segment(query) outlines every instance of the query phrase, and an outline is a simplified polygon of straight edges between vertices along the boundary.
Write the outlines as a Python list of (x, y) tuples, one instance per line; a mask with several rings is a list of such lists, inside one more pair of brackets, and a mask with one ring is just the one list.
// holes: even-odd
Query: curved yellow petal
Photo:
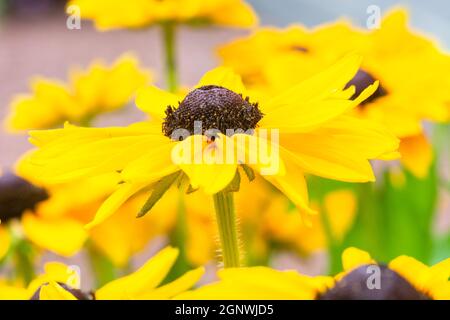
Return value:
[(359, 182), (374, 181), (375, 177), (373, 173), (372, 168), (368, 160), (381, 156), (390, 151), (394, 151), (398, 145), (398, 139), (384, 131), (380, 130), (378, 126), (370, 122), (354, 120), (350, 117), (345, 117), (336, 119), (323, 127), (310, 133), (286, 134), (280, 134), (280, 143), (293, 157), (298, 165), (306, 172), (316, 175), (332, 179), (351, 182)]
[(391, 261), (388, 265), (390, 269), (395, 271), (402, 276), (412, 284), (419, 290), (423, 291), (427, 287), (427, 283), (430, 279), (431, 271), (429, 267), (413, 258), (408, 256), (399, 256)]
[(165, 116), (165, 111), (168, 106), (177, 107), (179, 103), (180, 99), (177, 95), (171, 93), (158, 88), (154, 86), (150, 86), (145, 88), (140, 89), (137, 93), (136, 102), (137, 107), (144, 112), (150, 115), (152, 119), (162, 121)]
[(43, 285), (52, 282), (63, 283), (69, 286), (69, 287), (78, 289), (80, 285), (80, 276), (79, 271), (75, 268), (64, 264), (59, 262), (49, 262), (44, 265), (44, 274), (37, 277), (29, 284), (27, 290), (30, 297)]
[(147, 182), (143, 183), (125, 183), (120, 186), (118, 190), (114, 192), (111, 196), (106, 199), (98, 210), (93, 220), (85, 226), (86, 229), (90, 229), (99, 224), (105, 220), (113, 214), (131, 197), (149, 184)]
[(433, 160), (433, 151), (432, 146), (423, 133), (415, 136), (405, 137), (401, 139), (400, 147), (399, 149), (401, 156), (401, 163), (411, 172), (418, 178), (425, 178), (428, 173)]
[(258, 17), (250, 5), (241, 0), (223, 1), (223, 5), (218, 8), (211, 13), (211, 20), (215, 23), (219, 25), (238, 27), (250, 27), (254, 26), (258, 24)]
[(301, 213), (303, 213), (304, 222), (309, 224), (308, 214), (309, 215), (318, 213), (309, 207), (309, 201), (308, 192), (303, 170), (297, 165), (290, 154), (281, 148), (281, 154), (282, 160), (285, 166), (286, 174), (282, 175), (268, 176), (262, 176), (273, 184), (293, 202), (299, 209)]
[(178, 249), (167, 247), (158, 253), (143, 265), (140, 269), (129, 275), (113, 281), (100, 288), (96, 293), (96, 299), (103, 300), (127, 299), (135, 297), (155, 289), (158, 285), (165, 277), (174, 263), (179, 253)]
[(56, 282), (50, 282), (49, 284), (43, 285), (40, 289), (39, 300), (77, 300), (73, 294), (66, 290)]
[(318, 99), (308, 102), (304, 102), (300, 99), (296, 102), (285, 102), (284, 107), (268, 112), (266, 116), (260, 121), (259, 125), (264, 128), (276, 128), (283, 132), (308, 132), (333, 119), (355, 107), (375, 92), (378, 86), (378, 82), (366, 88), (355, 100), (340, 99), (333, 96), (330, 98)]
[(173, 281), (152, 291), (144, 293), (134, 298), (144, 300), (166, 299), (170, 299), (177, 295), (182, 293), (191, 288), (198, 282), (203, 275), (205, 271), (203, 267), (198, 268), (187, 272), (180, 277)]
[(345, 250), (342, 255), (342, 259), (343, 267), (344, 271), (349, 271), (360, 266), (368, 264), (372, 264), (375, 263), (375, 262), (367, 252), (353, 247), (350, 247)]
[(227, 139), (222, 135), (213, 142), (208, 142), (206, 136), (193, 135), (177, 144), (174, 150), (174, 154), (178, 156), (176, 161), (180, 168), (186, 173), (190, 180), (191, 185), (195, 188), (202, 188), (207, 194), (214, 194), (224, 189), (232, 180), (236, 174), (237, 166), (236, 162), (232, 157), (229, 162), (226, 156), (232, 152)]
[(2, 226), (0, 226), (0, 260), (8, 253), (10, 246), (11, 242), (11, 238), (9, 233), (7, 229)]
[(184, 293), (176, 297), (176, 299), (200, 300), (221, 299), (254, 300), (259, 299), (263, 300), (296, 299), (294, 300), (314, 299), (318, 291), (316, 281), (312, 278), (297, 273), (292, 271), (280, 271), (264, 267), (251, 267), (253, 268), (226, 269), (219, 272), (219, 281), (215, 283), (203, 286), (196, 290)]
[(26, 235), (32, 242), (40, 247), (66, 257), (70, 257), (82, 249), (84, 243), (87, 238), (87, 234), (80, 222), (69, 218), (55, 219), (43, 219), (31, 213), (26, 213), (22, 219), (22, 225)]
[(242, 94), (245, 98), (246, 93), (246, 89), (242, 82), (241, 77), (229, 68), (221, 66), (223, 67), (218, 67), (207, 72), (203, 76), (197, 85), (196, 88), (203, 86), (214, 85), (224, 87), (238, 94)]

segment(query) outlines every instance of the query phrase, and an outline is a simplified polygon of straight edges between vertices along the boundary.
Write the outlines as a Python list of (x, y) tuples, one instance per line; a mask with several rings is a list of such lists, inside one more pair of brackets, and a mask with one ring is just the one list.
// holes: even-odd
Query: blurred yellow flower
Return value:
[(148, 83), (150, 76), (148, 71), (140, 69), (138, 62), (135, 58), (128, 54), (121, 57), (111, 66), (107, 66), (101, 61), (94, 62), (87, 71), (73, 70), (70, 75), (70, 81), (67, 85), (59, 82), (43, 78), (34, 79), (31, 84), (33, 94), (27, 95), (20, 95), (14, 98), (11, 103), (11, 111), (6, 121), (6, 127), (12, 131), (35, 129), (45, 129), (57, 127), (66, 121), (82, 124), (87, 124), (98, 114), (115, 110), (125, 106), (131, 99), (138, 88)]
[[(289, 199), (261, 179), (257, 178), (250, 183), (241, 183), (240, 192), (236, 194), (236, 209), (240, 224), (243, 241), (246, 245), (246, 254), (251, 263), (269, 260), (271, 247), (279, 248), (279, 247), (291, 249), (300, 255), (307, 255), (319, 250), (327, 249), (327, 241), (322, 222), (322, 210), (326, 210), (330, 222), (332, 233), (337, 240), (341, 240), (353, 223), (357, 207), (357, 200), (355, 195), (351, 190), (341, 189), (330, 192), (324, 196), (322, 209), (316, 201), (311, 201), (311, 207), (317, 211), (318, 215), (312, 215), (307, 223), (302, 219), (302, 215)], [(247, 201), (251, 197), (252, 201)]]
[(204, 269), (201, 267), (186, 273), (175, 280), (162, 286), (158, 286), (168, 274), (178, 255), (178, 250), (170, 247), (167, 247), (159, 252), (149, 260), (138, 270), (126, 276), (112, 281), (95, 291), (87, 292), (80, 290), (80, 274), (72, 267), (56, 262), (47, 263), (45, 266), (45, 273), (33, 280), (27, 288), (22, 288), (0, 283), (0, 299), (21, 299), (44, 300), (114, 300), (125, 299), (140, 300), (147, 299), (151, 300), (160, 299), (169, 299), (189, 289), (194, 286), (204, 273)]
[(231, 67), (243, 76), (244, 82), (264, 95), (272, 95), (301, 79), (306, 79), (326, 65), (332, 64), (348, 51), (356, 51), (364, 56), (361, 68), (348, 85), (355, 85), (357, 93), (375, 80), (380, 80), (380, 86), (372, 97), (363, 102), (355, 112), (359, 116), (384, 123), (401, 140), (400, 149), (402, 164), (418, 178), (426, 176), (433, 159), (432, 148), (423, 131), (422, 121), (448, 122), (450, 119), (448, 82), (444, 81), (450, 69), (450, 56), (440, 51), (434, 42), (410, 29), (407, 23), (407, 12), (397, 8), (383, 18), (380, 28), (369, 32), (355, 27), (343, 20), (311, 30), (298, 26), (292, 26), (286, 29), (267, 28), (256, 32), (249, 37), (240, 39), (220, 48), (219, 53), (225, 65)]
[[(221, 67), (206, 73), (197, 86), (180, 104), (177, 96), (153, 87), (142, 90), (137, 99), (137, 105), (154, 119), (147, 123), (139, 123), (126, 127), (98, 128), (82, 128), (68, 125), (63, 129), (31, 132), (31, 141), (39, 148), (24, 158), (24, 165), (34, 167), (35, 176), (49, 183), (58, 183), (88, 176), (95, 176), (110, 172), (119, 174), (121, 183), (118, 188), (104, 203), (88, 227), (97, 225), (113, 214), (127, 199), (145, 188), (154, 188), (157, 183), (172, 183), (187, 176), (193, 189), (201, 188), (208, 194), (215, 194), (229, 185), (235, 177), (238, 165), (248, 161), (248, 151), (252, 145), (263, 145), (270, 150), (280, 150), (267, 164), (267, 159), (259, 159), (248, 165), (258, 173), (269, 167), (279, 168), (274, 174), (263, 176), (289, 197), (299, 208), (301, 213), (314, 213), (309, 207), (304, 172), (339, 180), (355, 182), (374, 181), (374, 176), (369, 161), (395, 152), (398, 146), (398, 140), (375, 122), (356, 118), (345, 114), (371, 95), (377, 88), (377, 83), (371, 85), (354, 100), (348, 99), (356, 93), (353, 87), (343, 89), (357, 71), (362, 58), (357, 55), (349, 55), (330, 68), (310, 79), (296, 85), (265, 103), (258, 104), (250, 98), (246, 98), (246, 91), (239, 77), (228, 69)], [(176, 164), (172, 157), (174, 152), (189, 151), (198, 142), (205, 161), (199, 164), (191, 158)], [(218, 125), (220, 130), (231, 129), (253, 130), (254, 135), (238, 133), (228, 137), (220, 132), (215, 140), (202, 133)], [(262, 129), (273, 130), (279, 133), (279, 143), (257, 136)], [(170, 136), (183, 126), (189, 135), (182, 141), (174, 141)], [(216, 161), (216, 154), (240, 154), (239, 159), (233, 159), (232, 163), (223, 163), (223, 158)], [(217, 116), (224, 117), (219, 124), (208, 112), (226, 106)], [(195, 134), (195, 120), (203, 120), (201, 134)], [(244, 141), (241, 152), (232, 152), (224, 147), (241, 145)]]
[(257, 17), (250, 6), (244, 0), (161, 0), (129, 0), (125, 2), (120, 0), (71, 0), (67, 6), (79, 6), (81, 18), (93, 20), (97, 28), (101, 30), (105, 30), (117, 28), (141, 28), (170, 21), (180, 23), (191, 23), (199, 22), (225, 26), (246, 27), (254, 26), (258, 21)]
[(279, 271), (265, 267), (239, 268), (226, 269), (218, 271), (219, 281), (179, 295), (175, 299), (274, 299), (309, 299), (342, 300), (348, 299), (373, 300), (380, 299), (413, 300), (424, 299), (445, 300), (450, 298), (450, 258), (429, 267), (410, 257), (402, 256), (396, 258), (386, 265), (376, 263), (367, 252), (354, 248), (348, 248), (342, 255), (344, 271), (335, 277), (320, 276), (312, 277), (306, 276), (293, 271)]
[[(120, 207), (115, 215), (104, 221), (104, 223), (90, 230), (85, 230), (84, 225), (93, 219), (95, 213), (110, 193), (114, 191), (118, 182), (116, 175), (105, 175), (98, 177), (85, 179), (65, 184), (48, 187), (49, 198), (39, 204), (33, 212), (29, 211), (24, 214), (21, 221), (25, 236), (33, 243), (43, 249), (68, 257), (73, 255), (82, 249), (87, 239), (91, 240), (92, 245), (102, 254), (109, 258), (115, 266), (124, 267), (128, 264), (129, 260), (134, 254), (143, 250), (151, 240), (158, 236), (165, 235), (173, 226), (175, 219), (174, 211), (167, 212), (163, 201), (156, 206), (152, 214), (138, 220), (134, 218), (145, 200), (142, 195), (138, 195), (125, 203)], [(172, 197), (166, 201), (172, 201)]]

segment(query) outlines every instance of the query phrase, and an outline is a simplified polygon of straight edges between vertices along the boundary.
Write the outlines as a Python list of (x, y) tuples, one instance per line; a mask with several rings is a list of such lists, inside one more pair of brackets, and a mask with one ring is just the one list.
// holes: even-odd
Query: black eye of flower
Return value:
[[(81, 300), (95, 300), (95, 293), (93, 292), (85, 292), (79, 289), (74, 289), (63, 283), (58, 282), (59, 285), (67, 291), (71, 293), (76, 299)], [(31, 300), (40, 300), (40, 293), (42, 286), (48, 285), (48, 283), (47, 283), (40, 286), (30, 299)]]
[(2, 223), (15, 218), (20, 218), (23, 213), (27, 210), (34, 210), (37, 204), (49, 198), (48, 193), (43, 189), (35, 186), (26, 180), (11, 173), (7, 173), (0, 177), (0, 219)]
[(263, 116), (256, 103), (250, 103), (248, 96), (245, 100), (241, 95), (223, 87), (210, 85), (200, 87), (190, 92), (179, 105), (177, 109), (172, 106), (168, 106), (166, 110), (166, 117), (164, 120), (162, 130), (165, 136), (171, 137), (175, 129), (184, 129), (188, 130), (190, 134), (199, 133), (194, 130), (194, 122), (201, 121), (202, 135), (206, 130), (217, 129), (222, 133), (226, 134), (227, 129), (248, 131), (250, 129), (254, 129)]
[[(323, 294), (318, 296), (317, 300), (427, 300), (431, 298), (418, 291), (406, 280), (399, 274), (385, 266), (379, 265), (364, 265), (352, 271), (336, 283), (335, 286)], [(373, 266), (379, 267), (379, 288), (375, 287), (370, 288), (368, 284), (374, 285), (372, 281), (376, 274), (367, 268)]]
[[(355, 92), (351, 99), (353, 99), (359, 96), (365, 88), (374, 83), (376, 80), (372, 75), (365, 71), (360, 68), (354, 77), (346, 86), (346, 88), (351, 86), (355, 86)], [(367, 103), (372, 102), (379, 98), (388, 94), (388, 93), (380, 84), (376, 91), (367, 99), (360, 104), (363, 105)]]

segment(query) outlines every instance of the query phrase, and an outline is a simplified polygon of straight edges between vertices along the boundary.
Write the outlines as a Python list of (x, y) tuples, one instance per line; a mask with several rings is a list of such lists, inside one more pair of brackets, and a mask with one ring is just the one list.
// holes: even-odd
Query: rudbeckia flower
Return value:
[(140, 208), (143, 199), (143, 195), (131, 199), (118, 209), (117, 213), (95, 228), (88, 230), (84, 229), (85, 224), (91, 221), (101, 204), (116, 188), (119, 181), (114, 173), (97, 177), (78, 180), (70, 183), (47, 186), (33, 178), (34, 172), (26, 172), (19, 167), (20, 175), (28, 178), (45, 189), (49, 197), (36, 205), (35, 209), (24, 212), (21, 219), (21, 225), (25, 237), (37, 247), (65, 257), (71, 257), (85, 247), (86, 240), (90, 240), (90, 245), (94, 247), (97, 252), (107, 257), (116, 267), (125, 267), (132, 256), (146, 247), (150, 240), (165, 234), (172, 228), (175, 218), (175, 214), (167, 213), (165, 202), (171, 201), (172, 197), (155, 206), (153, 214), (138, 220), (132, 219)]
[(32, 94), (17, 95), (11, 102), (11, 111), (6, 121), (6, 126), (12, 131), (17, 131), (33, 129), (45, 129), (57, 127), (67, 121), (82, 124), (87, 124), (98, 114), (113, 111), (125, 106), (130, 100), (138, 88), (148, 83), (150, 77), (148, 71), (141, 70), (136, 59), (130, 55), (123, 55), (111, 66), (107, 66), (101, 61), (94, 62), (87, 71), (77, 70), (71, 71), (69, 84), (65, 84), (58, 81), (42, 78), (35, 78), (31, 83)]
[[(361, 59), (358, 55), (350, 55), (326, 71), (289, 89), (266, 103), (258, 103), (249, 97), (239, 77), (226, 68), (217, 68), (207, 73), (195, 88), (180, 103), (176, 96), (153, 87), (140, 91), (136, 104), (153, 118), (152, 122), (136, 124), (126, 127), (100, 128), (82, 128), (68, 125), (63, 129), (31, 132), (31, 140), (38, 148), (24, 159), (26, 165), (33, 166), (37, 176), (44, 181), (56, 183), (86, 176), (93, 176), (111, 172), (119, 172), (121, 179), (120, 187), (106, 200), (89, 226), (93, 227), (106, 219), (133, 195), (144, 189), (154, 189), (150, 202), (159, 199), (168, 186), (183, 177), (188, 177), (189, 190), (202, 189), (208, 194), (215, 194), (225, 189), (236, 178), (238, 165), (245, 163), (251, 146), (259, 145), (272, 150), (279, 149), (279, 154), (269, 159), (259, 159), (254, 153), (252, 161), (246, 168), (264, 174), (265, 169), (278, 169), (264, 177), (288, 196), (304, 212), (313, 213), (308, 206), (304, 172), (335, 179), (356, 182), (373, 181), (374, 177), (369, 161), (393, 153), (398, 145), (398, 141), (382, 127), (373, 122), (352, 117), (344, 114), (371, 95), (377, 88), (377, 83), (371, 85), (354, 100), (349, 99), (355, 92), (354, 87), (343, 89), (358, 70)], [(239, 159), (231, 157), (230, 163), (224, 163), (217, 155), (237, 155), (229, 146), (236, 147), (240, 138), (243, 142)], [(262, 129), (273, 129), (280, 134), (279, 142), (258, 136)], [(206, 161), (196, 162), (197, 153), (191, 153), (193, 147), (200, 147), (200, 153)], [(239, 129), (248, 132), (226, 136), (227, 129)], [(208, 129), (218, 129), (213, 136), (208, 135)], [(180, 128), (185, 137), (177, 136), (173, 139)], [(196, 121), (202, 121), (202, 128), (198, 129)], [(144, 206), (143, 213), (147, 212), (150, 207)]]
[(97, 28), (102, 30), (118, 28), (141, 28), (150, 26), (154, 24), (170, 21), (181, 23), (193, 23), (200, 22), (227, 26), (246, 27), (253, 26), (257, 21), (257, 17), (249, 5), (243, 0), (169, 0), (162, 1), (156, 0), (130, 0), (125, 3), (119, 0), (99, 0), (95, 1), (85, 0), (73, 0), (69, 2), (68, 6), (78, 6), (82, 18), (93, 20)]
[(334, 300), (438, 300), (450, 298), (450, 258), (429, 267), (410, 257), (402, 256), (396, 258), (386, 265), (375, 262), (367, 252), (354, 248), (348, 248), (342, 255), (344, 271), (335, 277), (323, 276), (312, 277), (300, 274), (295, 271), (280, 271), (265, 267), (240, 268), (220, 270), (218, 274), (220, 281), (204, 286), (196, 290), (179, 295), (175, 299), (274, 299), (309, 300), (313, 299)]
[(174, 263), (178, 255), (178, 250), (170, 247), (168, 247), (162, 250), (149, 260), (138, 270), (128, 275), (110, 282), (97, 290), (88, 292), (84, 291), (80, 289), (80, 275), (73, 268), (57, 262), (47, 263), (45, 266), (45, 273), (33, 280), (27, 288), (20, 288), (13, 286), (0, 285), (0, 298), (10, 298), (39, 300), (117, 300), (130, 299), (136, 300), (151, 299), (169, 299), (191, 288), (200, 279), (204, 272), (203, 268), (199, 268), (185, 273), (185, 274), (173, 281), (159, 287), (159, 285), (167, 275)]
[(347, 84), (356, 86), (356, 92), (360, 92), (359, 87), (364, 88), (378, 79), (380, 85), (375, 93), (354, 111), (358, 116), (384, 123), (401, 141), (399, 150), (402, 164), (417, 177), (421, 178), (427, 175), (433, 159), (432, 147), (423, 130), (422, 121), (448, 122), (450, 118), (449, 106), (448, 82), (437, 79), (446, 79), (450, 63), (450, 57), (439, 49), (435, 42), (413, 30), (407, 25), (407, 14), (405, 10), (397, 9), (385, 16), (381, 23), (381, 27), (372, 31), (365, 31), (353, 26), (348, 21), (340, 21), (311, 30), (300, 26), (292, 26), (286, 29), (267, 28), (256, 32), (249, 37), (237, 40), (218, 49), (224, 65), (231, 67), (243, 76), (244, 82), (264, 94), (275, 94), (287, 86), (297, 82), (300, 78), (305, 79), (323, 67), (339, 59), (346, 51), (356, 51), (365, 57), (358, 74)]
[(12, 242), (12, 237), (7, 227), (13, 220), (20, 220), (27, 211), (34, 210), (40, 202), (45, 201), (48, 197), (46, 190), (34, 185), (26, 180), (8, 172), (0, 174), (0, 260), (5, 257), (9, 250)]

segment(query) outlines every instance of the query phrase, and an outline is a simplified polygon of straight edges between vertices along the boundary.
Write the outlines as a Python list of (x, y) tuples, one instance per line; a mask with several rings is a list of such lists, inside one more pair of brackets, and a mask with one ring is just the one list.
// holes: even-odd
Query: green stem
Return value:
[(187, 229), (188, 227), (186, 213), (185, 195), (181, 187), (178, 196), (177, 219), (174, 230), (171, 233), (169, 237), (171, 245), (179, 249), (179, 255), (175, 263), (172, 267), (169, 273), (164, 280), (162, 284), (166, 284), (175, 280), (191, 269), (193, 268), (188, 259), (187, 252), (186, 244), (187, 240)]
[(235, 213), (234, 207), (233, 194), (230, 192), (225, 192), (221, 191), (213, 196), (220, 239), (224, 265), (225, 268), (240, 267), (240, 257), (238, 236)]
[(329, 217), (327, 211), (323, 207), (320, 212), (320, 215), (323, 227), (327, 242), (329, 259), (329, 271), (328, 269), (329, 274), (334, 275), (338, 273), (341, 269), (341, 264), (340, 255), (339, 244), (334, 235)]
[(116, 269), (112, 261), (108, 258), (95, 247), (92, 242), (88, 242), (87, 246), (87, 250), (92, 271), (95, 276), (96, 284), (97, 287), (101, 287), (107, 283), (115, 279), (117, 275), (116, 273)]
[(16, 268), (15, 270), (18, 278), (22, 279), (25, 285), (29, 284), (35, 276), (33, 260), (34, 256), (33, 249), (31, 245), (28, 241), (24, 239), (19, 239), (16, 245), (15, 252), (15, 258)]
[(176, 27), (175, 23), (171, 22), (166, 22), (162, 24), (164, 42), (165, 56), (165, 67), (167, 87), (170, 92), (176, 92), (178, 86), (177, 71), (176, 56), (175, 43), (176, 31)]

